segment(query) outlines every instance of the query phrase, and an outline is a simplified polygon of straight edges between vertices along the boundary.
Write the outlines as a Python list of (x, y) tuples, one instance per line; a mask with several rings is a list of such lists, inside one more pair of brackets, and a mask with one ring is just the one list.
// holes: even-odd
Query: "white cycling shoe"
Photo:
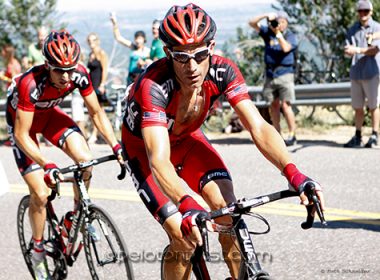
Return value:
[(46, 253), (44, 253), (42, 257), (40, 256), (36, 256), (37, 254), (32, 253), (31, 261), (35, 277), (36, 280), (50, 280), (52, 279), (50, 274), (48, 268), (46, 257)]

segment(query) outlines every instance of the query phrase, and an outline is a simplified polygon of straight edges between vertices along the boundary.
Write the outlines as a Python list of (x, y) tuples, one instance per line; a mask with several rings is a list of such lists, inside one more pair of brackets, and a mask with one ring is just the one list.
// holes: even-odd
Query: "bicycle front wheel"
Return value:
[(87, 261), (92, 279), (134, 279), (132, 266), (127, 248), (123, 239), (115, 223), (105, 210), (95, 205), (90, 205), (89, 210), (90, 214), (88, 224), (92, 228), (90, 233), (87, 229), (84, 233), (84, 247)]

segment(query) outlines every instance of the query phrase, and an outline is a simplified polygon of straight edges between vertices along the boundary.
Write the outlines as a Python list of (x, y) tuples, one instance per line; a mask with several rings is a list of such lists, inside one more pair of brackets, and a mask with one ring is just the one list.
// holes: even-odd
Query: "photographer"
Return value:
[[(290, 103), (295, 100), (294, 82), (295, 51), (297, 47), (296, 37), (291, 31), (287, 29), (288, 25), (288, 17), (286, 13), (282, 12), (265, 14), (257, 16), (249, 22), (250, 26), (254, 28), (264, 40), (265, 46), (264, 60), (266, 65), (266, 77), (263, 91), (264, 99), (271, 104), (270, 109), (271, 120), (277, 131), (281, 132), (280, 121), (280, 116), (281, 108), (288, 126), (289, 135), (285, 142), (287, 146), (296, 145), (295, 131), (296, 127), (294, 114)], [(260, 23), (263, 19), (267, 19), (267, 25), (261, 25)]]

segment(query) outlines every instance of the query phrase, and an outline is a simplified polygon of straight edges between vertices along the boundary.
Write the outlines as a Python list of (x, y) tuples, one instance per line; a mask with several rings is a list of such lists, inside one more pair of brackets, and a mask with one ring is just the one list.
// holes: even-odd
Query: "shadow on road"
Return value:
[(322, 226), (320, 222), (315, 222), (313, 226), (314, 228), (331, 229), (363, 229), (371, 231), (380, 232), (380, 219), (350, 219), (352, 220), (338, 221), (326, 221), (328, 222), (328, 226), (326, 227)]

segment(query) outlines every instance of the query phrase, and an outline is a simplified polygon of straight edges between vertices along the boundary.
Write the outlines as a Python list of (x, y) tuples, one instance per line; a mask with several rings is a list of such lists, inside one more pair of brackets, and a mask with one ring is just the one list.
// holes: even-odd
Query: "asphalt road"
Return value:
[[(380, 191), (380, 149), (344, 149), (332, 141), (301, 141), (299, 145), (289, 150), (298, 166), (303, 172), (320, 182), (324, 189), (327, 204), (326, 217), (329, 223), (328, 228), (322, 228), (318, 222), (315, 228), (305, 231), (300, 228), (305, 212), (295, 197), (260, 208), (258, 212), (266, 217), (271, 225), (271, 232), (266, 235), (253, 236), (255, 247), (264, 268), (276, 279), (380, 279)], [(134, 255), (134, 268), (136, 279), (159, 279), (160, 267), (158, 259), (160, 253), (167, 243), (167, 238), (160, 226), (150, 215), (136, 195), (132, 182), (129, 178), (120, 183), (116, 178), (118, 166), (112, 162), (95, 167), (90, 195), (95, 203), (106, 209), (117, 223), (123, 235), (129, 249)], [(251, 197), (272, 192), (286, 188), (287, 184), (284, 178), (258, 151), (247, 139), (228, 137), (213, 141), (230, 168), (234, 180), (237, 197), (247, 196)], [(17, 207), (21, 197), (27, 193), (27, 188), (16, 169), (11, 149), (7, 147), (0, 147), (0, 159), (10, 185), (10, 191), (0, 197), (0, 216), (2, 224), (0, 228), (0, 279), (31, 279), (22, 257), (17, 239), (16, 218)], [(84, 255), (82, 252), (80, 258), (69, 271), (69, 279), (90, 279)], [(44, 153), (54, 160), (62, 167), (72, 162), (56, 148), (42, 147)], [(214, 279), (226, 279), (226, 268), (223, 262), (216, 261), (208, 266)], [(64, 195), (56, 204), (56, 208), (63, 212), (72, 207), (72, 198)], [(110, 153), (110, 149), (102, 145), (92, 146), (94, 157), (102, 156)], [(214, 235), (211, 235), (211, 246), (213, 253), (218, 254), (219, 246)], [(252, 229), (263, 229), (261, 224), (247, 217), (246, 220)]]

